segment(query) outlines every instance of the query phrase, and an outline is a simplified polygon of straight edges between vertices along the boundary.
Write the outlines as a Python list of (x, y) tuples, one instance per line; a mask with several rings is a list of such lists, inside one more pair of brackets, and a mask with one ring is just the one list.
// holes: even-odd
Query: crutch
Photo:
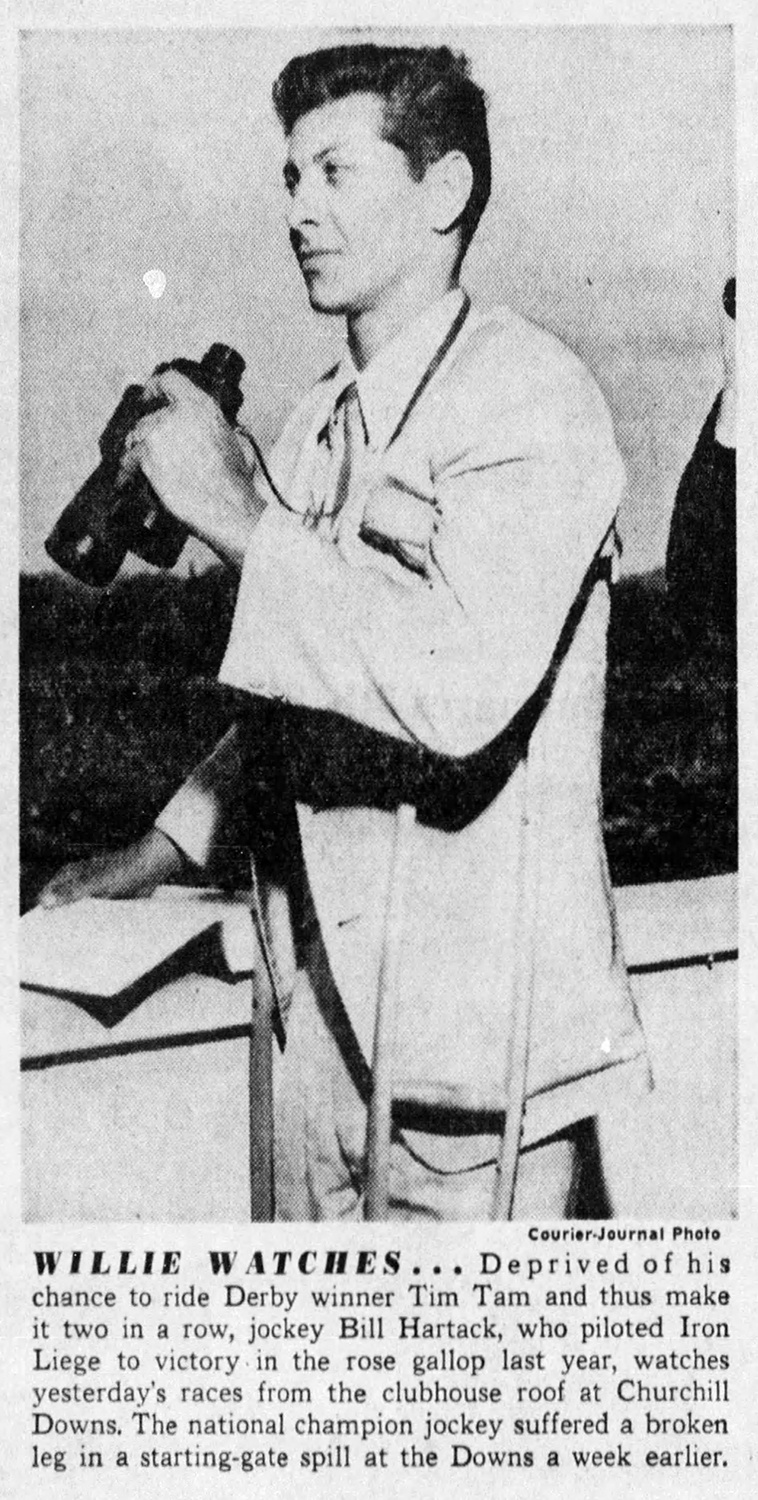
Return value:
[[(539, 909), (540, 859), (539, 813), (541, 792), (547, 767), (544, 741), (537, 723), (527, 743), (524, 761), (524, 778), (519, 857), (519, 917), (516, 936), (517, 968), (513, 1007), (507, 1044), (505, 1084), (506, 1108), (503, 1133), (496, 1172), (492, 1219), (501, 1221), (513, 1218), (519, 1153), (525, 1109), (537, 938), (537, 921)], [(597, 581), (605, 575), (610, 586), (617, 576), (619, 545), (614, 517), (597, 550), (569, 613), (545, 681), (550, 691), (575, 634)]]
[[(544, 752), (539, 744), (535, 752), (527, 750), (524, 761), (522, 808), (519, 837), (518, 890), (517, 977), (506, 1052), (506, 1103), (504, 1127), (496, 1173), (492, 1218), (499, 1220), (512, 1218), (526, 1093), (539, 889), (539, 862), (536, 832), (536, 798)], [(415, 820), (415, 808), (402, 803), (396, 819), (380, 965), (367, 1136), (367, 1181), (365, 1219), (386, 1220), (388, 1208), (392, 1115), (392, 1069), (396, 1024), (397, 981), (407, 880), (410, 836)]]
[(275, 1209), (274, 1187), (273, 1033), (277, 999), (275, 973), (267, 938), (255, 858), (251, 846), (249, 862), (251, 885), (251, 902), (249, 910), (249, 938), (254, 940), (255, 960), (251, 968), (251, 1013), (249, 1043), (249, 1124), (250, 1222), (273, 1222)]
[(221, 926), (222, 947), (228, 970), (239, 980), (244, 978), (250, 984), (251, 1010), (248, 1032), (248, 1091), (250, 1206), (251, 1222), (270, 1222), (273, 1218), (273, 1075), (272, 1034), (276, 1000), (269, 957), (262, 925), (259, 894), (254, 864), (251, 855), (252, 899), (251, 908), (240, 904), (224, 917)]
[(273, 1150), (274, 1143), (272, 1026), (274, 1006), (273, 992), (267, 975), (257, 970), (251, 974), (252, 1006), (249, 1046), (249, 1090), (250, 1222), (271, 1223), (274, 1216)]
[(367, 1181), (364, 1216), (368, 1220), (386, 1220), (388, 1211), (393, 1089), (392, 1071), (396, 1025), (398, 979), (411, 841), (416, 815), (415, 807), (406, 802), (399, 806), (395, 821), (380, 962), (372, 1064), (372, 1090), (369, 1103), (367, 1130)]
[(536, 930), (539, 901), (540, 854), (537, 833), (537, 805), (545, 750), (539, 737), (536, 747), (527, 746), (524, 762), (522, 805), (519, 839), (517, 924), (516, 941), (517, 963), (513, 1002), (506, 1048), (505, 1095), (505, 1117), (496, 1172), (491, 1218), (496, 1221), (510, 1221), (513, 1216), (519, 1156), (525, 1109), (536, 950)]

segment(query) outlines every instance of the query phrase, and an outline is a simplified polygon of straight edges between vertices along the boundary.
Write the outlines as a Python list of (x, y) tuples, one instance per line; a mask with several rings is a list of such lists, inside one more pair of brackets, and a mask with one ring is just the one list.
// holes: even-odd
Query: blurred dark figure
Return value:
[[(713, 404), (679, 484), (674, 507), (666, 559), (666, 580), (669, 611), (684, 669), (694, 693), (708, 686), (707, 700), (712, 713), (723, 707), (725, 826), (736, 826), (737, 762), (736, 425), (737, 384), (735, 363), (736, 281), (731, 277), (723, 291), (722, 340), (725, 382)], [(692, 697), (685, 691), (681, 703), (684, 735), (698, 733), (697, 715), (691, 716)]]
[(672, 617), (687, 644), (694, 650), (702, 644), (709, 630), (717, 630), (736, 665), (736, 472), (735, 427), (736, 410), (735, 335), (736, 285), (732, 277), (724, 289), (723, 347), (726, 378), (701, 431), (696, 447), (680, 481), (674, 508), (666, 560), (667, 590)]

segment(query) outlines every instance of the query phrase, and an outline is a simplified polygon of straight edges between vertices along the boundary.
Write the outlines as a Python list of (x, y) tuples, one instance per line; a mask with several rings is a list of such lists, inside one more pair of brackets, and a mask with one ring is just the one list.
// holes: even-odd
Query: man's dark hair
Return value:
[(287, 136), (300, 118), (312, 110), (355, 93), (375, 94), (384, 102), (382, 138), (404, 151), (413, 178), (420, 180), (428, 166), (454, 149), (468, 157), (473, 173), (473, 187), (466, 207), (458, 222), (462, 230), (462, 248), (466, 250), (488, 200), (491, 186), (491, 160), (484, 91), (471, 79), (468, 59), (462, 54), (454, 54), (448, 47), (424, 48), (380, 46), (366, 43), (340, 46), (293, 58), (282, 71), (272, 89), (275, 110)]

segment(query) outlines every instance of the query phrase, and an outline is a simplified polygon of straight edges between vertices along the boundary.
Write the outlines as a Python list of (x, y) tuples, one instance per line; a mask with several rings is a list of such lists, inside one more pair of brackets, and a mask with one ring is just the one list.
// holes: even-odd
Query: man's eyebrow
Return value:
[[(312, 159), (315, 163), (321, 163), (329, 156), (335, 153), (339, 153), (343, 149), (337, 141), (321, 148), (314, 155)], [(300, 176), (300, 170), (291, 158), (284, 164), (283, 173), (285, 180)]]

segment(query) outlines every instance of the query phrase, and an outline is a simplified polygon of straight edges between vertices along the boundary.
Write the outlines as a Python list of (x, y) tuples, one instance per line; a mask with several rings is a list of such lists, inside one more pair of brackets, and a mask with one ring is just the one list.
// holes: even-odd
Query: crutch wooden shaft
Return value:
[(539, 856), (533, 791), (542, 763), (542, 749), (540, 744), (528, 753), (524, 771), (523, 807), (519, 861), (519, 889), (518, 958), (510, 1034), (506, 1051), (506, 1096), (504, 1128), (496, 1173), (492, 1215), (493, 1220), (510, 1220), (513, 1216), (527, 1084), (530, 1032), (535, 970), (536, 935), (539, 895)]
[(388, 1213), (393, 1081), (392, 1074), (397, 1011), (397, 991), (412, 830), (415, 820), (415, 808), (409, 804), (401, 804), (396, 817), (381, 954), (373, 1049), (372, 1090), (369, 1106), (367, 1136), (367, 1182), (365, 1202), (365, 1218), (369, 1220), (385, 1220)]
[(250, 1187), (252, 1222), (272, 1222), (274, 1213), (273, 1184), (273, 1075), (272, 1035), (273, 994), (266, 975), (254, 971), (251, 977), (252, 993), (252, 1010), (249, 1055)]
[(516, 996), (516, 1013), (510, 1048), (511, 1060), (505, 1111), (505, 1123), (497, 1169), (492, 1218), (496, 1220), (511, 1220), (513, 1215), (526, 1090), (528, 1059), (529, 1020), (531, 1008), (531, 983)]

